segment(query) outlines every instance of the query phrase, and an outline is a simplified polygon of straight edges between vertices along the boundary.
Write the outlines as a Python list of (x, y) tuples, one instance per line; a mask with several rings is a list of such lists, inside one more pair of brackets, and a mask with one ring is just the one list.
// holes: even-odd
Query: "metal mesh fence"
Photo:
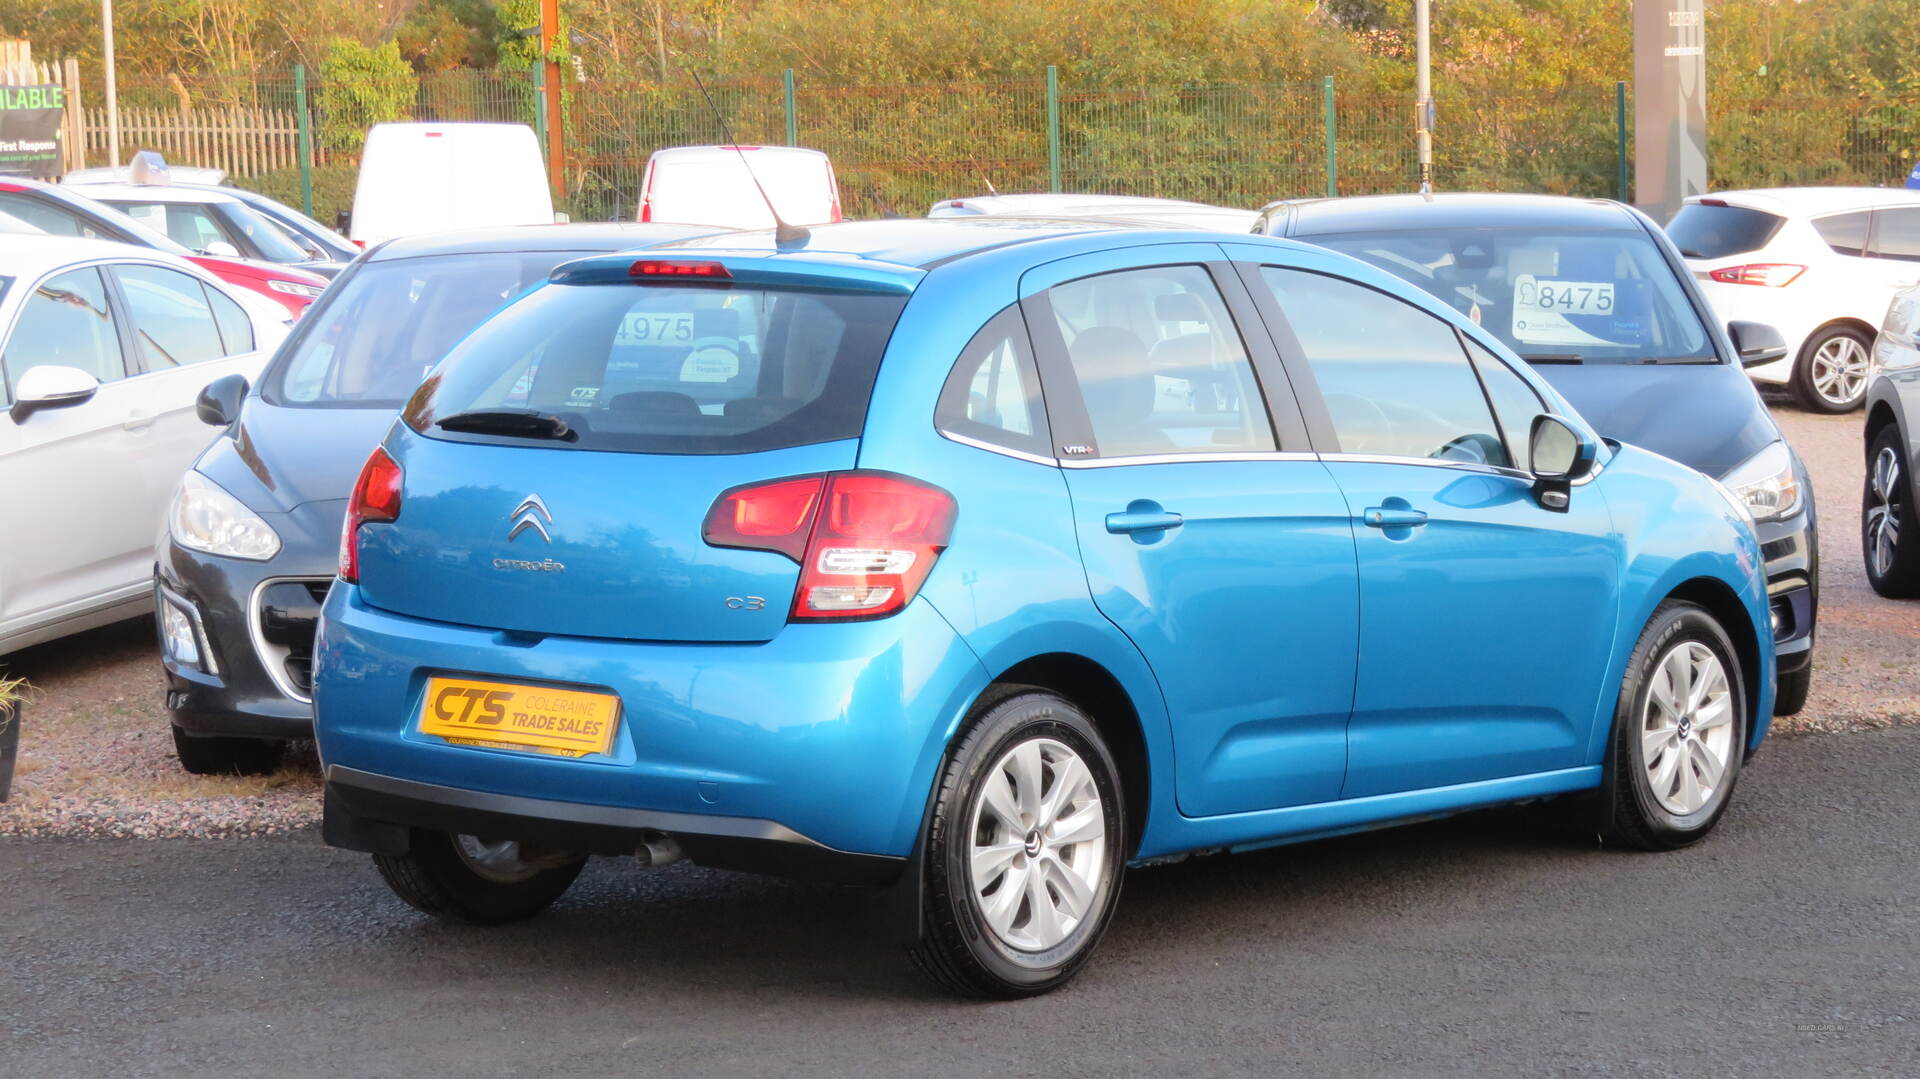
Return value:
[[(1177, 197), (1240, 206), (1329, 191), (1329, 150), (1336, 192), (1346, 195), (1409, 190), (1416, 182), (1412, 102), (1404, 95), (1314, 81), (1162, 87), (1051, 85), (1046, 78), (985, 83), (865, 86), (796, 85), (777, 75), (710, 84), (713, 108), (694, 85), (567, 78), (561, 92), (566, 188), (558, 203), (577, 220), (632, 218), (647, 157), (658, 147), (725, 142), (783, 144), (790, 136), (833, 157), (848, 216), (920, 215), (938, 199), (986, 193), (1058, 189)], [(124, 155), (149, 143), (171, 148), (183, 163), (225, 166), (238, 182), (298, 200), (296, 124), (303, 100), (311, 130), (315, 211), (325, 215), (350, 203), (359, 135), (376, 120), (480, 120), (549, 125), (535, 71), (460, 71), (429, 73), (393, 86), (332, 87), (310, 75), (301, 95), (291, 74), (242, 79), (123, 80), (119, 88)], [(1524, 93), (1474, 93), (1441, 87), (1436, 104), (1436, 184), (1446, 190), (1526, 190), (1612, 197), (1619, 192), (1618, 154), (1628, 133), (1615, 115), (1615, 86), (1598, 84)], [(1718, 188), (1815, 183), (1899, 183), (1920, 150), (1920, 106), (1823, 99), (1751, 102), (1712, 98), (1710, 180)], [(101, 157), (105, 122), (97, 88), (88, 88), (89, 153)]]

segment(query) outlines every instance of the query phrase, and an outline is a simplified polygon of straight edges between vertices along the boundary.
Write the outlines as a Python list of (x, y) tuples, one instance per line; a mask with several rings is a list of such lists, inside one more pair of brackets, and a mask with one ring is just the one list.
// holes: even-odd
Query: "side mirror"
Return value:
[(214, 241), (207, 244), (201, 253), (204, 255), (225, 258), (241, 258), (241, 252), (233, 245), (224, 241)]
[(222, 427), (229, 426), (239, 417), (242, 403), (249, 388), (248, 380), (240, 374), (229, 374), (211, 382), (204, 387), (196, 399), (196, 415), (202, 422), (212, 426)]
[(352, 216), (350, 210), (337, 210), (335, 216), (335, 230), (343, 236), (350, 235), (351, 218)]
[(100, 384), (92, 374), (73, 367), (56, 365), (39, 365), (27, 369), (21, 376), (15, 388), (15, 401), (9, 413), (15, 424), (22, 423), (36, 411), (65, 407), (81, 404), (95, 396)]
[(1551, 511), (1564, 512), (1569, 508), (1572, 484), (1591, 472), (1597, 453), (1597, 445), (1559, 417), (1548, 413), (1535, 416), (1531, 427), (1529, 443), (1535, 496), (1541, 506)]
[(1752, 321), (1737, 320), (1728, 323), (1727, 330), (1743, 368), (1752, 367), (1784, 359), (1788, 354), (1788, 347), (1783, 337), (1777, 329), (1771, 325)]

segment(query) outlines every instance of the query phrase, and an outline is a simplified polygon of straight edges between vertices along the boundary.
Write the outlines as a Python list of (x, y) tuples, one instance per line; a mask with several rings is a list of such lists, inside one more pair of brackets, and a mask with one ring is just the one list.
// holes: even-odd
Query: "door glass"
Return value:
[(112, 268), (125, 297), (143, 366), (149, 370), (160, 370), (219, 358), (225, 354), (219, 330), (200, 281), (188, 275), (157, 266), (120, 265)]
[(1548, 410), (1533, 389), (1490, 351), (1468, 338), (1468, 351), (1485, 388), (1505, 437), (1508, 454), (1515, 468), (1530, 470), (1530, 435), (1533, 418)]
[(171, 239), (196, 252), (203, 252), (214, 242), (233, 242), (204, 207), (190, 204), (166, 203), (144, 203), (116, 201), (110, 203), (134, 219), (168, 235)]
[(1842, 255), (1861, 256), (1865, 251), (1870, 214), (1869, 210), (1831, 215), (1815, 219), (1812, 223), (1819, 234), (1832, 250)]
[(1409, 304), (1354, 282), (1307, 271), (1262, 267), (1262, 274), (1297, 338), (1325, 402), (1342, 452), (1507, 466), (1511, 464), (1482, 389), (1450, 325)]
[(1227, 453), (1275, 450), (1276, 444), (1248, 355), (1223, 301), (1205, 268), (1197, 266), (1166, 266), (1099, 275), (1056, 286), (1048, 295), (1093, 428), (1096, 454), (1106, 457), (1160, 454)]
[(1024, 323), (1018, 307), (1009, 307), (990, 320), (963, 350), (942, 391), (936, 414), (936, 425), (944, 431), (1043, 456), (1052, 456), (1036, 371)]
[(58, 275), (41, 282), (27, 299), (5, 348), (4, 359), (10, 395), (24, 371), (39, 365), (64, 365), (85, 371), (103, 383), (123, 378), (126, 373), (119, 335), (98, 269), (87, 268)]
[(1877, 211), (1871, 253), (1878, 257), (1907, 261), (1920, 261), (1920, 207), (1912, 208), (1884, 209)]
[(255, 341), (251, 320), (237, 302), (215, 288), (208, 287), (204, 290), (211, 304), (226, 355), (237, 355), (255, 350)]
[(50, 235), (73, 236), (93, 238), (101, 235), (98, 231), (88, 226), (79, 216), (44, 203), (37, 199), (14, 192), (0, 192), (0, 212)]

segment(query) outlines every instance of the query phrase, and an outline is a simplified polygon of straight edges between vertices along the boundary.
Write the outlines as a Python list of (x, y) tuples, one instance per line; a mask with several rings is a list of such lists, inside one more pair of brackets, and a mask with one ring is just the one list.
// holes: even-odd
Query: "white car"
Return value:
[(171, 184), (90, 182), (76, 186), (69, 177), (62, 184), (76, 187), (89, 198), (113, 208), (195, 252), (229, 258), (241, 258), (306, 270), (331, 279), (345, 264), (317, 252), (236, 195), (214, 188), (175, 186)]
[(1158, 197), (1070, 193), (1021, 193), (945, 199), (935, 203), (927, 213), (930, 218), (987, 216), (1010, 216), (1081, 219), (1094, 218), (1113, 223), (1155, 228), (1173, 228), (1236, 233), (1249, 233), (1260, 216), (1257, 211)]
[(0, 244), (0, 454), (0, 490), (6, 493), (9, 537), (0, 547), (0, 654), (152, 610), (152, 555), (164, 512), (184, 470), (216, 432), (196, 416), (196, 401), (209, 382), (234, 373), (252, 380), (287, 332), (284, 310), (253, 294), (229, 286), (182, 258), (124, 244), (68, 237), (9, 235)]
[(540, 144), (532, 128), (524, 124), (467, 122), (381, 123), (370, 128), (361, 157), (353, 208), (346, 231), (353, 242), (365, 248), (396, 237), (456, 229), (555, 223), (556, 219)]
[(820, 151), (791, 146), (677, 146), (655, 151), (647, 162), (636, 217), (638, 221), (746, 229), (772, 228), (776, 223), (766, 204), (770, 199), (785, 224), (802, 227), (842, 221), (840, 193), (829, 158)]
[(1718, 192), (1689, 198), (1667, 227), (1721, 321), (1747, 320), (1775, 325), (1789, 345), (1788, 358), (1748, 370), (1760, 382), (1788, 385), (1807, 408), (1825, 412), (1845, 412), (1860, 407), (1873, 371), (1872, 351), (1875, 334), (1894, 294), (1920, 280), (1920, 190), (1834, 187), (1811, 187)]

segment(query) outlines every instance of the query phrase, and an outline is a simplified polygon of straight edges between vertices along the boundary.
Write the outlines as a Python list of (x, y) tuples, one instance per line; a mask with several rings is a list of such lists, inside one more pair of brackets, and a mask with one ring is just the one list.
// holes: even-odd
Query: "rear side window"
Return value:
[(728, 286), (638, 285), (633, 284), (546, 284), (480, 326), (449, 355), (445, 365), (424, 383), (406, 412), (409, 424), (422, 433), (456, 440), (530, 442), (518, 434), (482, 432), (486, 420), (462, 419), (455, 431), (439, 425), (458, 413), (514, 411), (559, 419), (571, 436), (537, 441), (545, 447), (687, 454), (756, 452), (859, 436), (881, 356), (906, 300), (905, 296)]
[(217, 359), (227, 354), (206, 291), (199, 280), (177, 271), (153, 266), (119, 265), (112, 269), (122, 291), (143, 367), (150, 372)]
[(1761, 211), (1740, 207), (1702, 203), (1690, 203), (1682, 207), (1665, 229), (1685, 257), (1719, 258), (1758, 250), (1771, 240), (1784, 222), (1784, 218)]
[(1092, 427), (1098, 457), (1274, 451), (1276, 443), (1249, 356), (1219, 292), (1203, 266), (1183, 265), (1116, 272), (1072, 281), (1054, 288), (1047, 294)]
[(1858, 211), (1821, 217), (1813, 220), (1812, 224), (1823, 240), (1837, 253), (1854, 256), (1861, 256), (1865, 254), (1870, 216), (1870, 211)]
[(1871, 252), (1877, 257), (1907, 261), (1920, 261), (1920, 207), (1877, 210)]
[(1040, 386), (1025, 324), (1017, 307), (1008, 307), (988, 322), (965, 347), (943, 387), (936, 413), (936, 427), (945, 432), (1041, 456), (1052, 457)]
[(1306, 271), (1263, 266), (1262, 273), (1296, 338), (1324, 399), (1341, 452), (1507, 466), (1511, 464), (1486, 398), (1452, 327), (1416, 307), (1357, 283)]

